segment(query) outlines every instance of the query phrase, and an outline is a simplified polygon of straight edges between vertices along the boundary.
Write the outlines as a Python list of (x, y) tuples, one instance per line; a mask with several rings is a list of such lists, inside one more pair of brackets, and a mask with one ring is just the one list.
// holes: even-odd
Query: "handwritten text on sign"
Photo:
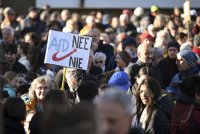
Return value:
[(49, 36), (47, 46), (46, 54), (45, 59), (45, 63), (48, 63), (62, 66), (67, 67), (77, 68), (80, 69), (87, 70), (88, 63), (90, 50), (92, 38), (91, 37), (81, 36), (69, 33), (59, 32), (51, 30), (50, 29)]

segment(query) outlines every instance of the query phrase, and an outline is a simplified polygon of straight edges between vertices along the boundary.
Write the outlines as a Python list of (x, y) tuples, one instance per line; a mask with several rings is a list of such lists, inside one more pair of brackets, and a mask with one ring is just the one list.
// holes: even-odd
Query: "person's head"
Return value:
[(25, 75), (23, 74), (18, 74), (17, 79), (18, 79), (17, 82), (17, 88), (22, 85), (26, 83), (25, 79)]
[(178, 17), (181, 15), (181, 12), (179, 8), (178, 7), (174, 7), (174, 15)]
[(194, 46), (200, 48), (200, 35), (196, 35), (194, 38)]
[(148, 76), (149, 77), (151, 77), (158, 81), (160, 81), (161, 76), (159, 76), (156, 69), (149, 66), (144, 66), (146, 67), (142, 67), (139, 71), (136, 77), (136, 83), (139, 85), (143, 80), (145, 78)]
[(95, 24), (95, 17), (91, 15), (89, 15), (88, 17), (87, 15), (86, 22), (86, 26), (88, 26), (90, 28), (94, 28)]
[(77, 91), (80, 101), (80, 102), (85, 101), (92, 102), (95, 98), (96, 97), (98, 96), (98, 84), (93, 81), (90, 80), (86, 80), (85, 82), (84, 80), (78, 88)]
[(146, 63), (152, 63), (152, 47), (149, 45), (144, 44), (140, 44), (138, 47), (137, 51), (138, 59), (141, 61), (139, 62)]
[(153, 24), (149, 24), (147, 28), (148, 33), (153, 37), (155, 37), (156, 36), (156, 32), (155, 28)]
[(176, 63), (178, 68), (180, 72), (183, 71), (187, 70), (193, 67), (197, 61), (197, 59), (198, 59), (196, 54), (193, 52), (189, 50), (182, 50), (184, 51), (180, 51), (177, 55), (177, 59)]
[(95, 66), (100, 67), (102, 69), (104, 66), (105, 68), (106, 55), (104, 53), (100, 52), (96, 52), (93, 58), (93, 62)]
[(12, 118), (14, 120), (19, 121), (23, 121), (25, 118), (26, 111), (25, 110), (25, 105), (24, 101), (20, 98), (15, 97), (11, 97), (11, 98), (6, 99), (5, 103), (3, 105), (3, 113), (4, 117)]
[(88, 36), (92, 37), (92, 48), (90, 48), (94, 51), (96, 51), (98, 47), (100, 39), (100, 34), (98, 30), (99, 29), (92, 29), (88, 32)]
[(61, 134), (65, 133), (70, 134), (97, 134), (97, 120), (95, 110), (93, 105), (92, 104), (84, 103), (79, 103), (67, 111), (66, 113), (57, 115), (58, 116), (53, 115), (53, 114), (46, 119), (44, 125), (45, 125), (43, 131), (44, 129), (44, 133), (51, 134)]
[(38, 77), (36, 73), (32, 72), (28, 72), (27, 74), (26, 72), (25, 79), (26, 82), (31, 84), (33, 80), (37, 78)]
[(129, 37), (125, 39), (124, 39), (122, 43), (122, 50), (131, 50), (132, 52), (136, 52), (137, 43), (133, 38)]
[(154, 20), (154, 23), (153, 23), (155, 27), (156, 28), (160, 29), (164, 29), (165, 25), (166, 27), (167, 21), (167, 20), (165, 16), (161, 14), (160, 14), (156, 16)]
[(153, 44), (153, 37), (148, 33), (144, 33), (140, 35), (141, 44), (149, 45), (152, 46)]
[(111, 22), (111, 26), (114, 28), (117, 28), (119, 24), (119, 19), (117, 17), (113, 17)]
[(73, 33), (76, 29), (77, 31), (77, 26), (74, 20), (70, 19), (69, 18), (66, 22), (66, 24), (64, 28), (63, 27), (63, 32), (72, 32)]
[(176, 37), (176, 41), (181, 45), (184, 43), (186, 43), (188, 37), (186, 36), (188, 35), (182, 32), (181, 32), (177, 34)]
[(138, 86), (136, 95), (138, 105), (140, 108), (137, 110), (142, 110), (140, 109), (141, 107), (139, 106), (143, 106), (143, 105), (147, 106), (151, 106), (155, 105), (158, 100), (160, 96), (162, 91), (161, 92), (161, 88), (158, 82), (158, 81), (153, 78), (146, 76), (146, 77), (142, 79)]
[(23, 84), (19, 86), (18, 86), (16, 90), (16, 93), (18, 97), (22, 97), (21, 96), (28, 93), (30, 86), (30, 84)]
[(10, 21), (13, 21), (15, 18), (15, 13), (14, 9), (13, 9), (10, 7), (6, 7), (3, 11), (3, 13), (4, 17)]
[(17, 46), (12, 44), (8, 45), (5, 47), (5, 58), (8, 63), (12, 65), (16, 62), (17, 54)]
[(37, 61), (37, 65), (39, 60), (40, 54), (40, 50), (38, 46), (29, 46), (27, 54), (27, 59), (29, 60), (31, 65), (32, 65), (36, 64), (36, 60)]
[(155, 47), (153, 47), (152, 50), (152, 62), (154, 65), (158, 65), (160, 61), (164, 58), (163, 54), (162, 49)]
[(29, 96), (32, 100), (39, 101), (43, 101), (45, 97), (46, 94), (49, 90), (54, 88), (53, 84), (50, 78), (50, 77), (45, 76), (41, 76), (33, 80), (32, 84), (31, 82), (31, 87), (29, 89)]
[(40, 44), (40, 37), (36, 34), (38, 33), (33, 32), (29, 32), (31, 33), (27, 33), (24, 37), (25, 44), (26, 43), (27, 43), (31, 46), (39, 46)]
[(119, 72), (115, 72), (110, 78), (108, 82), (108, 86), (113, 87), (119, 88), (120, 89), (124, 91), (128, 91), (128, 90), (130, 86), (129, 78), (127, 74), (123, 71), (117, 71)]
[(100, 35), (100, 39), (103, 43), (104, 44), (109, 44), (110, 42), (110, 38), (108, 34), (106, 33), (101, 33)]
[(3, 40), (5, 44), (11, 44), (13, 42), (14, 36), (14, 29), (12, 27), (9, 26), (4, 28), (3, 27), (2, 32)]
[(66, 94), (65, 96), (65, 92), (58, 89), (54, 90), (50, 90), (46, 95), (44, 99), (43, 105), (44, 109), (44, 112), (50, 114), (55, 114), (64, 113), (68, 110), (69, 106), (69, 104)]
[(20, 43), (19, 45), (18, 43), (17, 51), (18, 55), (27, 55), (28, 49), (29, 48), (28, 44), (24, 43)]
[(179, 46), (178, 42), (174, 41), (170, 41), (167, 45), (167, 49), (168, 57), (172, 59), (175, 59), (177, 54), (178, 53), (180, 49), (180, 44)]
[(66, 76), (65, 74), (66, 81), (68, 85), (71, 92), (77, 91), (76, 90), (77, 88), (84, 78), (86, 72), (84, 70), (69, 68), (67, 68), (66, 71)]
[(117, 55), (115, 61), (116, 59), (117, 67), (120, 67), (118, 68), (123, 69), (128, 66), (128, 65), (131, 61), (131, 58), (128, 52), (124, 50), (122, 51), (120, 51)]
[(170, 40), (170, 36), (168, 32), (169, 31), (163, 30), (162, 30), (158, 32), (156, 37), (155, 44), (156, 47), (161, 47), (167, 45), (167, 44)]
[(105, 134), (128, 134), (131, 125), (132, 113), (133, 104), (132, 104), (130, 96), (127, 95), (126, 92), (113, 88), (105, 90), (105, 91), (103, 95), (96, 99), (95, 104), (96, 104), (97, 112), (99, 120), (100, 129), (104, 129), (101, 131), (104, 131)]
[(60, 15), (62, 20), (66, 22), (71, 16), (70, 11), (66, 9), (64, 9), (61, 11), (61, 15)]
[(124, 27), (125, 25), (126, 27), (129, 22), (129, 16), (126, 14), (121, 14), (119, 18), (119, 22), (120, 26)]
[(152, 5), (150, 8), (150, 10), (152, 14), (152, 15), (156, 16), (157, 15), (159, 11), (159, 7), (155, 5)]
[(7, 84), (8, 84), (13, 88), (17, 88), (17, 84), (18, 78), (16, 73), (11, 71), (9, 71), (5, 73), (4, 76), (4, 77), (7, 82)]
[(183, 93), (194, 99), (194, 101), (196, 101), (199, 105), (200, 103), (200, 84), (199, 86), (200, 81), (200, 77), (199, 76), (195, 76), (193, 77), (189, 77), (183, 80), (184, 81), (180, 84), (181, 90)]
[(33, 20), (37, 18), (38, 13), (36, 8), (34, 7), (29, 7), (28, 12), (28, 17)]

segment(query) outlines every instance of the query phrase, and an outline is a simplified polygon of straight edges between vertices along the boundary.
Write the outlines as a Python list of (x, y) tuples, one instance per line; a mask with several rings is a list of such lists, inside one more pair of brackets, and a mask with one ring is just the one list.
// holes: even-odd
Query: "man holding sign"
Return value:
[(66, 81), (69, 87), (68, 93), (72, 104), (76, 104), (80, 101), (78, 96), (77, 93), (77, 89), (81, 84), (83, 81), (86, 74), (86, 71), (88, 67), (89, 56), (91, 45), (92, 38), (91, 37), (81, 36), (69, 33), (59, 32), (50, 30), (49, 35), (45, 59), (45, 63), (47, 63), (61, 66), (65, 67), (62, 73), (63, 74), (62, 89), (63, 91), (64, 89), (64, 85), (65, 81)]

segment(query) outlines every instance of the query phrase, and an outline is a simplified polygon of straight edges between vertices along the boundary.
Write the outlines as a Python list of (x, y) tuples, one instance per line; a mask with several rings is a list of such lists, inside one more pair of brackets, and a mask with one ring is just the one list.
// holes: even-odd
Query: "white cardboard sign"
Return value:
[(61, 66), (66, 67), (76, 68), (78, 69), (87, 70), (88, 63), (89, 59), (89, 55), (91, 46), (92, 39), (91, 37), (83, 36), (75, 35), (77, 34), (67, 33), (50, 30), (47, 44), (45, 59), (44, 63), (47, 63)]

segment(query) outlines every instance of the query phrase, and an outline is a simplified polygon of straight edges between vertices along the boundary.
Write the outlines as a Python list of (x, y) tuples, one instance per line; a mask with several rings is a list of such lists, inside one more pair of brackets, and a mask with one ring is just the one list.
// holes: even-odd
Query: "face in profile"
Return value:
[(187, 62), (185, 59), (178, 55), (177, 56), (176, 64), (177, 66), (179, 71), (184, 71), (190, 69), (188, 68), (192, 68), (191, 67)]

